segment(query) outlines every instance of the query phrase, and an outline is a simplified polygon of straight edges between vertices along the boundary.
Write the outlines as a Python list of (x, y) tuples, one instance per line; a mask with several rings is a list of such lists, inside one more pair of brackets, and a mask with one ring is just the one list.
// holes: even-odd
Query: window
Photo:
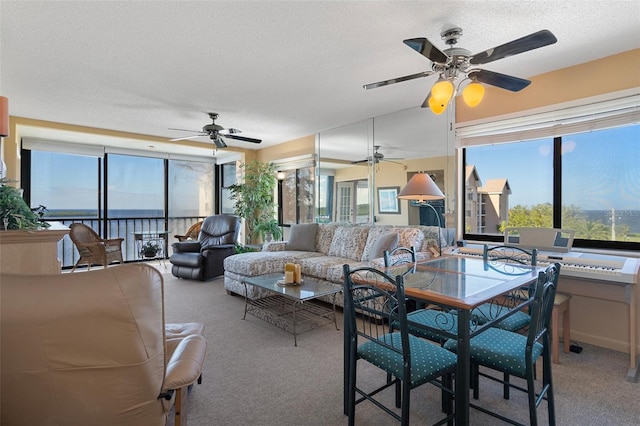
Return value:
[(219, 198), (220, 202), (219, 208), (219, 212), (223, 214), (235, 214), (235, 204), (231, 198), (231, 192), (228, 188), (237, 182), (237, 170), (235, 161), (230, 163), (226, 163), (218, 166), (220, 177), (220, 194)]
[[(32, 206), (42, 205), (46, 207), (45, 220), (58, 221), (67, 226), (74, 222), (86, 223), (104, 238), (124, 238), (123, 251), (125, 261), (136, 260), (136, 251), (133, 232), (167, 230), (171, 235), (184, 233), (190, 225), (213, 213), (214, 182), (212, 161), (185, 158), (172, 160), (127, 154), (121, 150), (117, 153), (105, 153), (105, 147), (23, 138), (22, 142), (21, 161), (21, 182), (25, 190), (24, 199)], [(71, 267), (77, 259), (77, 252), (69, 238), (65, 237), (58, 250), (64, 268)]]
[(279, 197), (280, 203), (279, 207), (283, 224), (312, 223), (316, 221), (314, 209), (314, 179), (315, 167), (303, 167), (300, 168), (282, 171), (284, 177), (281, 181), (278, 186), (280, 192)]
[[(634, 124), (528, 141), (466, 147), (463, 152), (465, 171), (465, 238), (498, 241), (505, 226), (553, 227), (576, 230), (574, 247), (640, 249), (640, 125)], [(475, 215), (468, 205), (473, 203), (475, 199), (481, 206)]]

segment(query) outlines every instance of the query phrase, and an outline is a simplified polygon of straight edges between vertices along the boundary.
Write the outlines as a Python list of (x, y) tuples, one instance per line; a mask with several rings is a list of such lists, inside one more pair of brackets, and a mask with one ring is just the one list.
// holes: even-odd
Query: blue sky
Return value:
[[(572, 204), (588, 210), (599, 210), (613, 208), (621, 210), (640, 210), (640, 125), (563, 136), (563, 205)], [(468, 148), (466, 158), (467, 164), (475, 165), (483, 184), (492, 179), (507, 178), (512, 191), (508, 205), (513, 206), (520, 204), (528, 206), (552, 201), (553, 145), (552, 138), (531, 141)]]

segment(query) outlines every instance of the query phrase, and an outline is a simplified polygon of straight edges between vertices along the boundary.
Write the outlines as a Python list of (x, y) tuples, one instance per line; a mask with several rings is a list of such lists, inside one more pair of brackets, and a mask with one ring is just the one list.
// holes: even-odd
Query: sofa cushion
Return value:
[(417, 251), (422, 247), (424, 236), (422, 231), (416, 227), (394, 227), (393, 230), (398, 233), (399, 237), (398, 247), (415, 247)]
[(449, 245), (446, 238), (447, 234), (447, 229), (434, 226), (418, 226), (417, 228), (421, 231), (424, 237), (421, 247), (419, 247), (419, 251), (426, 252), (428, 251), (429, 247), (445, 247)]
[[(394, 249), (398, 246), (399, 237), (396, 232), (387, 232), (377, 237), (366, 259), (362, 259), (369, 261), (378, 258), (383, 257), (385, 251), (390, 251)], [(363, 257), (365, 255), (363, 252)]]
[(316, 240), (316, 236), (318, 229), (318, 223), (310, 223), (308, 224), (295, 224), (291, 226), (290, 232), (286, 248), (287, 250), (306, 251), (315, 251)]
[(342, 225), (335, 223), (329, 223), (325, 224), (319, 224), (318, 231), (316, 237), (316, 251), (317, 251), (323, 254), (328, 255), (330, 248), (336, 229)]
[(332, 256), (347, 258), (355, 260), (361, 260), (363, 250), (366, 243), (370, 227), (350, 226), (341, 226), (336, 229), (328, 254)]
[(228, 271), (246, 276), (253, 276), (262, 275), (270, 273), (281, 272), (284, 274), (284, 265), (287, 263), (300, 263), (300, 259), (311, 257), (319, 257), (323, 255), (316, 252), (294, 251), (275, 251), (273, 252), (251, 252), (233, 255), (225, 258), (224, 263), (225, 271)]

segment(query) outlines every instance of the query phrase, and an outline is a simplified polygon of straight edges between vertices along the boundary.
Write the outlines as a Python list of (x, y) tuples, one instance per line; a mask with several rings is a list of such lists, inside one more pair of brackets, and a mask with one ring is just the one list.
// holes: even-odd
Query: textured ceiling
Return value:
[(367, 91), (361, 85), (431, 69), (429, 61), (401, 43), (406, 38), (425, 37), (444, 50), (439, 32), (458, 25), (465, 32), (458, 45), (476, 53), (542, 29), (550, 29), (559, 40), (556, 44), (488, 64), (484, 68), (525, 78), (640, 47), (640, 1), (631, 1), (281, 1), (66, 1), (0, 1), (0, 93), (10, 99), (10, 115), (172, 138), (186, 135), (168, 128), (197, 129), (210, 122), (205, 112), (219, 112), (218, 124), (243, 130), (244, 136), (264, 139), (262, 146), (228, 140), (229, 145), (253, 149), (309, 135), (346, 124), (420, 105), (437, 77), (433, 76)]

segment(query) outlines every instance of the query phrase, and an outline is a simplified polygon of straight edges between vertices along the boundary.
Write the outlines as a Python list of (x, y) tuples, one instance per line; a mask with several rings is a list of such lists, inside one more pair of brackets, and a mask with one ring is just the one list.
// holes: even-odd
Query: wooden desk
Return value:
[(496, 309), (494, 318), (484, 325), (479, 325), (471, 322), (471, 313), (474, 308), (536, 281), (539, 273), (545, 268), (520, 265), (487, 263), (480, 259), (457, 257), (450, 256), (415, 264), (409, 264), (388, 268), (385, 272), (392, 276), (404, 274), (405, 296), (457, 310), (458, 320), (457, 335), (443, 329), (441, 334), (458, 339), (458, 360), (456, 374), (455, 405), (456, 425), (469, 425), (470, 339), (492, 326), (497, 322), (516, 312), (528, 302), (526, 301), (510, 309)]
[(52, 222), (50, 228), (39, 230), (6, 230), (0, 231), (0, 273), (27, 274), (52, 274), (61, 273), (61, 263), (58, 257), (58, 242), (69, 233), (69, 228), (57, 222)]

